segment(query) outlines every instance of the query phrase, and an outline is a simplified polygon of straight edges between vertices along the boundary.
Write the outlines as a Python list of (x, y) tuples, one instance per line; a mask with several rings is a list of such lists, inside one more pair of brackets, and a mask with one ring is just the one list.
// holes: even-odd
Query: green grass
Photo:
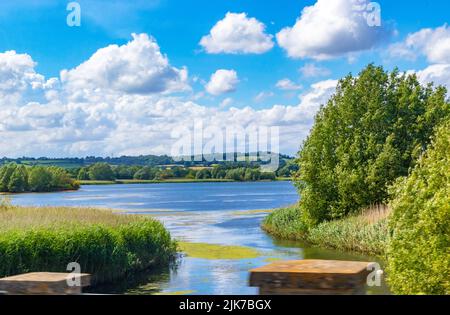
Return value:
[(308, 229), (301, 219), (301, 216), (298, 207), (294, 206), (289, 207), (277, 209), (268, 215), (263, 222), (262, 227), (265, 231), (274, 236), (281, 239), (292, 240), (300, 240), (304, 241), (307, 237)]
[(388, 225), (387, 218), (390, 210), (386, 207), (372, 207), (364, 211), (358, 215), (348, 217), (344, 219), (326, 222), (320, 224), (315, 227), (309, 228), (303, 223), (298, 207), (294, 206), (287, 208), (279, 209), (269, 215), (264, 221), (262, 226), (264, 230), (276, 237), (284, 239), (295, 240), (300, 240), (316, 246), (341, 250), (346, 251), (354, 251), (370, 255), (377, 255), (382, 256), (385, 254), (388, 237)]
[(177, 245), (171, 238), (169, 233), (160, 222), (140, 216), (121, 215), (105, 210), (80, 208), (44, 207), (40, 208), (11, 206), (0, 202), (0, 277), (30, 272), (46, 271), (51, 272), (66, 272), (67, 263), (78, 262), (81, 266), (81, 272), (93, 274), (95, 284), (110, 282), (120, 279), (132, 272), (139, 271), (169, 263), (175, 255)]

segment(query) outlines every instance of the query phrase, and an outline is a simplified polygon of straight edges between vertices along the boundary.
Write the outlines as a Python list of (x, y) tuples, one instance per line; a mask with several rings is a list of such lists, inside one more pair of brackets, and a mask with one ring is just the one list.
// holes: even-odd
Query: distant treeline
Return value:
[(79, 180), (102, 180), (106, 181), (115, 180), (162, 180), (182, 178), (187, 179), (227, 179), (237, 181), (275, 180), (277, 176), (287, 177), (299, 168), (293, 163), (289, 163), (276, 172), (266, 172), (261, 170), (260, 166), (243, 163), (234, 163), (230, 165), (215, 165), (211, 167), (193, 168), (189, 168), (177, 166), (163, 168), (159, 167), (143, 166), (134, 165), (130, 166), (125, 165), (113, 166), (107, 163), (96, 163), (88, 167), (70, 170), (71, 174)]
[[(185, 167), (202, 166), (212, 166), (217, 164), (226, 165), (231, 163), (238, 164), (242, 159), (253, 165), (264, 165), (270, 163), (257, 159), (255, 162), (256, 153), (246, 155), (235, 153), (234, 158), (235, 162), (227, 161), (227, 155), (223, 154), (223, 161), (218, 161), (207, 155), (200, 158), (194, 156), (186, 157), (182, 160), (176, 159), (166, 155), (158, 156), (154, 155), (136, 156), (106, 157), (99, 157), (89, 156), (82, 158), (49, 158), (43, 157), (39, 158), (25, 157), (14, 159), (4, 157), (0, 159), (0, 165), (5, 164), (12, 163), (28, 165), (54, 166), (58, 166), (66, 168), (87, 167), (96, 163), (107, 163), (111, 165), (146, 166), (153, 166), (176, 165)], [(272, 153), (272, 158), (278, 158), (280, 162), (280, 167), (283, 167), (287, 161), (293, 158), (285, 155)]]
[(0, 167), (0, 192), (22, 193), (23, 192), (46, 192), (68, 190), (74, 190), (79, 188), (78, 182), (72, 178), (68, 172), (62, 168), (53, 166), (47, 167), (37, 166), (29, 167), (31, 166), (18, 165), (14, 163), (11, 163)]

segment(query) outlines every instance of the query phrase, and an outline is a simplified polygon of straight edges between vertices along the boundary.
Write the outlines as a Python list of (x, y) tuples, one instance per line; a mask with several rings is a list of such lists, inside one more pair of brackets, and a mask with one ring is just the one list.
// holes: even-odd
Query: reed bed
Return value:
[(370, 255), (384, 256), (387, 244), (389, 232), (388, 227), (388, 218), (391, 212), (389, 207), (382, 205), (374, 205), (363, 210), (360, 214), (352, 216), (339, 220), (324, 222), (314, 227), (309, 228), (302, 222), (300, 213), (297, 206), (280, 209), (269, 215), (263, 223), (263, 229), (276, 237), (287, 239), (304, 241), (316, 246), (348, 251), (354, 251)]
[(108, 210), (85, 208), (47, 207), (18, 207), (0, 202), (0, 277), (29, 272), (45, 271), (52, 272), (65, 272), (69, 262), (78, 262), (81, 266), (81, 272), (93, 274), (95, 284), (111, 282), (124, 277), (129, 273), (143, 270), (160, 265), (169, 264), (175, 255), (177, 245), (171, 238), (170, 234), (159, 221), (140, 216), (117, 214)]

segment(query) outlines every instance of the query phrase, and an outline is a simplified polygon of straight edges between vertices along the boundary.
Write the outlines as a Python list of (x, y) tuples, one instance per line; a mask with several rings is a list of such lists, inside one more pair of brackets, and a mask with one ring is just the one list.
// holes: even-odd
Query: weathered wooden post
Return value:
[(369, 273), (370, 275), (369, 262), (340, 261), (324, 260), (300, 260), (298, 261), (288, 261), (278, 262), (259, 268), (254, 269), (250, 271), (250, 286), (259, 288), (260, 295), (342, 295), (365, 294), (365, 287)]
[[(91, 280), (91, 276), (88, 274), (62, 273), (57, 273), (37, 272), (35, 273), (30, 273), (12, 276), (0, 279), (0, 291), (3, 291), (11, 295), (67, 295), (82, 294), (82, 288), (90, 285)], [(72, 279), (76, 279), (80, 281), (74, 285), (70, 283)]]

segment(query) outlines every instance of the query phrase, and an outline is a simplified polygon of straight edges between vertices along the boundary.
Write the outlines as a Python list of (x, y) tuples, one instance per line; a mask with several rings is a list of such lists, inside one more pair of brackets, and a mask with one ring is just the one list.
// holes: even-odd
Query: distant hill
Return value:
[[(19, 164), (28, 165), (57, 166), (67, 168), (78, 168), (88, 166), (96, 163), (103, 162), (112, 165), (126, 165), (153, 166), (179, 165), (182, 166), (209, 166), (219, 164), (265, 165), (271, 162), (265, 160), (257, 159), (257, 153), (244, 154), (234, 153), (234, 157), (233, 161), (219, 161), (210, 155), (204, 155), (203, 158), (196, 156), (178, 158), (174, 158), (166, 155), (156, 156), (158, 155), (132, 156), (110, 157), (99, 157), (89, 156), (82, 158), (48, 158), (44, 157), (36, 158), (25, 157), (13, 159), (4, 157), (0, 159), (0, 165), (13, 162)], [(280, 163), (280, 167), (284, 166), (288, 161), (294, 159), (287, 155), (271, 153), (271, 158), (279, 158)], [(227, 154), (221, 154), (224, 160)]]

